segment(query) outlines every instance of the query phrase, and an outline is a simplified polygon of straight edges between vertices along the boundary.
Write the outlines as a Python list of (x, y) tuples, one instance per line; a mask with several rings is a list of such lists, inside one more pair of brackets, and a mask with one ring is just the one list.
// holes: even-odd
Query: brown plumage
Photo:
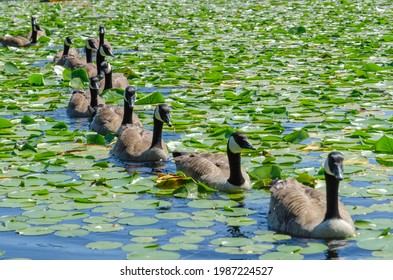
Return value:
[(0, 44), (4, 46), (21, 47), (26, 47), (36, 45), (38, 37), (38, 32), (43, 31), (43, 29), (32, 18), (32, 27), (31, 36), (27, 38), (20, 36), (12, 36), (8, 35), (1, 37), (0, 38)]
[(182, 172), (196, 180), (218, 190), (230, 193), (238, 193), (251, 188), (250, 177), (241, 166), (241, 159), (240, 154), (243, 149), (255, 149), (244, 134), (236, 132), (229, 137), (227, 147), (227, 155), (223, 154), (197, 153), (188, 153), (174, 152), (173, 155), (177, 170)]
[(89, 84), (90, 91), (88, 90), (84, 91), (80, 90), (76, 90), (73, 92), (68, 104), (66, 112), (71, 117), (92, 117), (94, 114), (97, 107), (106, 103), (102, 98), (98, 96), (99, 84), (99, 77), (91, 77), (90, 80), (90, 86)]
[(118, 140), (112, 149), (111, 154), (122, 160), (137, 162), (150, 162), (163, 161), (168, 158), (168, 150), (162, 138), (162, 130), (164, 121), (170, 128), (172, 125), (170, 121), (170, 107), (164, 104), (160, 104), (155, 109), (153, 116), (154, 121), (153, 132), (147, 130), (137, 125), (128, 125), (123, 128), (118, 136)]
[(133, 109), (136, 98), (136, 91), (134, 87), (130, 86), (125, 88), (124, 95), (124, 106), (109, 105), (105, 105), (99, 108), (93, 118), (90, 124), (90, 128), (100, 134), (105, 135), (109, 133), (117, 133), (121, 125), (125, 125), (129, 124), (133, 125), (142, 126), (138, 116), (133, 113)]
[(69, 59), (78, 58), (79, 56), (80, 55), (78, 50), (76, 49), (70, 48), (73, 44), (71, 37), (67, 36), (64, 41), (63, 50), (58, 52), (55, 56), (54, 55), (53, 61), (56, 65), (67, 66), (69, 62), (68, 61)]
[(343, 157), (341, 153), (337, 152), (331, 152), (328, 156), (325, 165), (326, 192), (316, 189), (311, 188), (300, 183), (293, 178), (274, 182), (271, 187), (271, 198), (268, 219), (269, 227), (276, 231), (298, 237), (331, 239), (343, 239), (353, 235), (355, 229), (354, 224), (350, 215), (345, 208), (343, 204), (338, 201), (338, 189), (339, 183), (343, 178)]
[[(65, 67), (70, 68), (74, 70), (78, 68), (84, 68), (88, 74), (89, 78), (97, 75), (97, 67), (95, 63), (93, 61), (92, 54), (93, 50), (97, 50), (97, 47), (92, 39), (86, 39), (85, 50), (86, 57), (69, 57), (66, 62)], [(102, 82), (101, 84), (100, 82), (100, 88), (102, 83), (103, 87), (104, 86)]]

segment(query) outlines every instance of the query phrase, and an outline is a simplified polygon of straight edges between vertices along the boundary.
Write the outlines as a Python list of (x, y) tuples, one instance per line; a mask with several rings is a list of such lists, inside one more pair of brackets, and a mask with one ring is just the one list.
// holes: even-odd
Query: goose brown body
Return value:
[[(271, 198), (268, 219), (269, 227), (274, 230), (283, 233), (289, 234), (293, 236), (311, 238), (336, 239), (343, 239), (353, 235), (355, 230), (354, 224), (350, 215), (343, 204), (338, 201), (337, 193), (338, 191), (338, 181), (335, 187), (331, 182), (337, 180), (341, 180), (341, 178), (335, 180), (333, 175), (325, 172), (325, 177), (328, 176), (327, 183), (327, 190), (326, 192), (303, 185), (293, 178), (288, 178), (284, 180), (276, 181), (271, 185)], [(325, 170), (327, 168), (325, 163)]]
[(169, 154), (166, 146), (162, 138), (162, 130), (164, 121), (168, 126), (172, 126), (170, 119), (169, 112), (170, 110), (168, 105), (161, 104), (156, 107), (154, 114), (154, 121), (153, 132), (145, 129), (137, 125), (128, 125), (121, 128), (118, 134), (118, 139), (111, 151), (111, 154), (122, 160), (137, 162), (150, 162), (163, 161), (167, 159)]
[(109, 133), (117, 133), (122, 124), (125, 125), (131, 125), (142, 126), (142, 125), (138, 117), (133, 111), (134, 102), (136, 98), (136, 92), (134, 87), (129, 86), (125, 89), (124, 96), (124, 106), (109, 105), (105, 105), (99, 108), (93, 118), (90, 124), (90, 128), (100, 134), (105, 135)]
[(92, 77), (90, 83), (90, 90), (77, 90), (73, 91), (72, 95), (69, 101), (66, 111), (67, 115), (71, 117), (92, 117), (94, 114), (97, 106), (104, 105), (105, 101), (98, 95), (98, 87), (99, 89), (98, 80), (100, 80), (96, 77)]
[(227, 154), (195, 153), (188, 153), (174, 152), (173, 155), (177, 170), (181, 171), (195, 180), (200, 181), (209, 186), (218, 190), (230, 193), (237, 193), (251, 188), (250, 177), (240, 165), (240, 149), (255, 149), (244, 135), (240, 133), (233, 133), (228, 141)]

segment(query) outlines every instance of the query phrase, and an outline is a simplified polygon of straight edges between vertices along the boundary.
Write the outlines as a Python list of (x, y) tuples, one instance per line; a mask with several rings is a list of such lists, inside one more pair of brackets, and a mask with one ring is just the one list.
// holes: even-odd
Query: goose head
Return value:
[(95, 43), (94, 39), (90, 38), (86, 40), (86, 45), (85, 47), (90, 50), (97, 50), (97, 47)]
[(170, 128), (172, 125), (172, 124), (170, 120), (170, 108), (168, 105), (164, 104), (159, 104), (156, 108), (154, 112), (154, 118), (157, 120), (167, 124)]
[(110, 74), (108, 73), (112, 72), (112, 68), (110, 64), (106, 61), (103, 61), (101, 64), (101, 70), (103, 73), (104, 74)]
[(99, 34), (105, 34), (105, 28), (103, 24), (102, 23), (99, 27)]
[(128, 103), (129, 107), (132, 108), (134, 107), (134, 104), (136, 100), (137, 96), (135, 87), (131, 86), (129, 86), (125, 88), (124, 96), (124, 100)]
[(99, 53), (104, 57), (109, 56), (114, 57), (114, 55), (111, 48), (108, 44), (103, 44), (99, 49)]
[(334, 151), (330, 153), (329, 153), (326, 160), (324, 165), (324, 169), (326, 173), (327, 174), (334, 177), (335, 179), (339, 181), (343, 180), (343, 163), (344, 159), (343, 154), (339, 152)]
[(236, 132), (232, 133), (228, 140), (228, 150), (233, 153), (242, 153), (240, 152), (244, 149), (250, 149), (255, 150), (256, 148), (252, 146), (245, 134), (239, 132)]
[(70, 47), (72, 44), (73, 46), (73, 41), (71, 37), (68, 36), (65, 38), (64, 45)]
[(100, 84), (100, 80), (101, 80), (100, 76), (95, 76), (90, 78), (89, 88), (95, 90), (99, 90)]
[(43, 30), (39, 24), (34, 24), (33, 26), (33, 30), (36, 32), (40, 31), (44, 31)]

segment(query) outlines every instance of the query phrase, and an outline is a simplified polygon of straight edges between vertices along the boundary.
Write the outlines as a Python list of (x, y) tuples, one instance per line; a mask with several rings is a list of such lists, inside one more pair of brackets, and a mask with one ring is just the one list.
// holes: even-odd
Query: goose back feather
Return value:
[[(354, 224), (350, 215), (343, 204), (339, 202), (336, 194), (330, 197), (326, 194), (331, 190), (328, 188), (338, 188), (338, 182), (336, 186), (327, 186), (327, 192), (311, 188), (300, 183), (295, 178), (286, 178), (288, 179), (273, 182), (271, 186), (271, 197), (268, 216), (269, 227), (279, 232), (288, 234), (299, 237), (333, 239), (342, 239), (354, 234)], [(328, 207), (337, 207), (337, 211), (329, 211), (333, 214), (329, 215)], [(329, 204), (328, 200), (336, 199), (335, 202)], [(335, 177), (326, 173), (324, 177), (328, 176)], [(333, 157), (330, 153), (328, 158)], [(326, 184), (330, 184), (329, 179)], [(327, 168), (325, 163), (325, 170)]]

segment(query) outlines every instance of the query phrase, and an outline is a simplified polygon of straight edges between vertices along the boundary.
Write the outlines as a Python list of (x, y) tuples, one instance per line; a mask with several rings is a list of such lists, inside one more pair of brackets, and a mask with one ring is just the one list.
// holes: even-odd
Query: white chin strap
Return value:
[(232, 153), (241, 153), (242, 149), (240, 146), (235, 140), (233, 136), (231, 136), (228, 141), (228, 145), (229, 149)]
[(160, 115), (158, 106), (157, 106), (154, 112), (154, 117), (158, 120), (162, 122), (163, 122), (163, 121)]
[(327, 158), (325, 161), (324, 168), (325, 172), (330, 175), (335, 176), (332, 172), (329, 167), (328, 160)]

